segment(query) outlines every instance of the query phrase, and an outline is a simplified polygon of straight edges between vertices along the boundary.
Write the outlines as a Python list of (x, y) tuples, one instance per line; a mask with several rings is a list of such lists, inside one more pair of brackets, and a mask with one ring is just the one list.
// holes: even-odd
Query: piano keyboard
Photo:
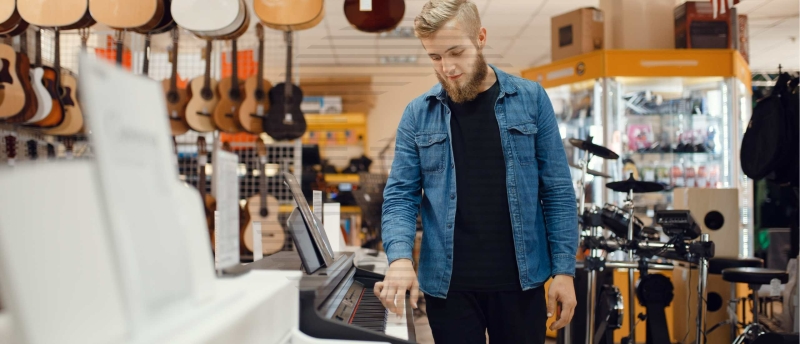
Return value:
[(366, 288), (362, 283), (355, 281), (350, 287), (340, 305), (334, 314), (333, 319), (378, 332), (401, 339), (408, 340), (408, 325), (404, 307), (401, 315), (389, 312), (382, 304), (370, 288)]

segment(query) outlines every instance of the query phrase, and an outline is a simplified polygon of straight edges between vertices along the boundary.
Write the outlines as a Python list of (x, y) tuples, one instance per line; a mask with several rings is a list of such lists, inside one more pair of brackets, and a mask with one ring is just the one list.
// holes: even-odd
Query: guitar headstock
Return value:
[(30, 160), (36, 160), (38, 157), (38, 145), (36, 141), (32, 139), (27, 141), (27, 154)]
[(55, 159), (56, 157), (56, 150), (54, 145), (50, 143), (48, 143), (47, 146), (47, 157), (50, 159)]
[(224, 142), (221, 147), (221, 149), (227, 152), (233, 152), (233, 150), (229, 142)]
[(178, 42), (180, 36), (179, 29), (177, 26), (171, 30), (171, 34), (173, 42), (174, 43)]
[(256, 27), (256, 31), (257, 37), (259, 41), (263, 41), (264, 39), (264, 29), (262, 24), (261, 23), (257, 23)]
[(198, 154), (204, 156), (208, 154), (205, 137), (202, 136), (198, 137), (197, 142)]
[(16, 158), (17, 153), (16, 148), (17, 140), (16, 136), (12, 135), (8, 135), (4, 137), (5, 143), (5, 149), (7, 157), (10, 161), (14, 161), (12, 160)]
[(267, 154), (266, 142), (260, 136), (256, 143), (256, 145), (257, 155), (261, 158), (266, 158)]

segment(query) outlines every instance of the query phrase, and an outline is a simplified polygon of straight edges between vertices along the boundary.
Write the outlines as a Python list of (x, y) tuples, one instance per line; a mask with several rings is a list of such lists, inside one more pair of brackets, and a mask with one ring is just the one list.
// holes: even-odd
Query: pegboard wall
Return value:
[[(268, 155), (265, 168), (266, 178), (262, 182), (258, 169), (260, 164), (256, 151), (257, 136), (248, 134), (224, 135), (190, 132), (176, 137), (179, 178), (196, 187), (198, 183), (197, 137), (203, 135), (208, 143), (209, 151), (205, 168), (207, 177), (207, 192), (213, 193), (215, 187), (212, 183), (213, 170), (210, 147), (214, 147), (220, 140), (230, 142), (233, 150), (239, 157), (239, 193), (242, 205), (251, 197), (259, 193), (261, 183), (267, 183), (267, 192), (275, 197), (282, 204), (290, 204), (294, 202), (290, 192), (278, 177), (280, 172), (291, 172), (301, 181), (301, 141), (275, 142), (264, 134)], [(32, 160), (52, 160), (79, 158), (92, 158), (91, 147), (91, 136), (79, 135), (64, 138), (44, 135), (31, 128), (0, 123), (0, 164), (7, 163), (13, 164), (26, 163)], [(264, 62), (258, 60), (258, 40), (252, 28), (237, 40), (238, 76), (242, 80), (256, 74), (259, 62), (265, 65), (264, 77), (274, 85), (284, 81), (285, 74), (268, 72), (272, 70), (283, 70), (286, 62), (286, 48), (283, 31), (265, 30), (264, 41)], [(122, 35), (124, 43), (123, 67), (137, 74), (142, 74), (145, 55), (149, 57), (148, 77), (158, 81), (169, 80), (172, 68), (170, 57), (174, 39), (170, 32), (151, 36), (149, 54), (145, 50), (145, 35), (127, 32)], [(180, 28), (177, 59), (178, 87), (185, 87), (192, 78), (203, 77), (206, 65), (203, 53), (207, 42)], [(60, 62), (62, 71), (78, 75), (78, 60), (82, 49), (81, 38), (77, 30), (60, 31)], [(118, 35), (116, 31), (110, 30), (104, 31), (90, 30), (86, 48), (91, 57), (116, 61), (115, 39)], [(231, 75), (231, 41), (214, 41), (210, 58), (210, 74), (214, 80)], [(41, 34), (41, 54), (43, 65), (53, 66), (55, 50), (55, 31), (42, 29)], [(27, 40), (27, 54), (33, 64), (37, 46), (35, 39), (36, 28), (31, 28), (25, 33)], [(21, 52), (21, 36), (5, 40), (16, 49)], [(295, 83), (299, 82), (298, 66), (294, 61)], [(288, 214), (280, 214), (279, 221), (284, 224)], [(292, 249), (289, 237), (283, 249)], [(293, 34), (295, 46), (298, 42), (298, 33)]]

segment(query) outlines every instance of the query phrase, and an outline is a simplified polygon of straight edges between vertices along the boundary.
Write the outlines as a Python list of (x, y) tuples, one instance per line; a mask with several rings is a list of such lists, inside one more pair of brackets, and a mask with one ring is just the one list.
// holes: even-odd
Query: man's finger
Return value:
[[(562, 313), (562, 317), (566, 317), (566, 323), (570, 323), (574, 315), (575, 310), (577, 303), (576, 301), (569, 301), (566, 306), (563, 306)], [(567, 316), (563, 315), (567, 312)]]
[(547, 308), (547, 317), (549, 318), (551, 317), (555, 314), (557, 303), (556, 299), (555, 294), (552, 290), (548, 293)]
[(384, 287), (384, 283), (382, 282), (376, 282), (373, 289), (374, 293), (375, 296), (380, 299), (382, 290)]
[(397, 287), (392, 285), (390, 285), (385, 289), (387, 290), (386, 294), (382, 300), (383, 303), (385, 307), (391, 311), (393, 311), (395, 307), (394, 303)]
[(398, 314), (402, 314), (403, 309), (404, 311), (405, 303), (406, 287), (402, 286), (397, 289), (394, 305), (395, 307), (394, 312)]
[(411, 304), (414, 309), (418, 309), (418, 304), (417, 304), (419, 297), (419, 286), (417, 281), (415, 280), (413, 284), (412, 285), (410, 293), (410, 298)]

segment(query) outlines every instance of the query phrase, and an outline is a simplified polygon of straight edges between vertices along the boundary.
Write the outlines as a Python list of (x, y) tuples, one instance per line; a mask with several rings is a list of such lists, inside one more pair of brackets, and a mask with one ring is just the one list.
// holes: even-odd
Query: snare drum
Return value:
[[(602, 216), (603, 224), (618, 237), (627, 238), (629, 213), (623, 210), (615, 205), (606, 203), (602, 210)], [(634, 233), (634, 237), (639, 237), (644, 226), (641, 220), (634, 216), (634, 221), (633, 225)]]

